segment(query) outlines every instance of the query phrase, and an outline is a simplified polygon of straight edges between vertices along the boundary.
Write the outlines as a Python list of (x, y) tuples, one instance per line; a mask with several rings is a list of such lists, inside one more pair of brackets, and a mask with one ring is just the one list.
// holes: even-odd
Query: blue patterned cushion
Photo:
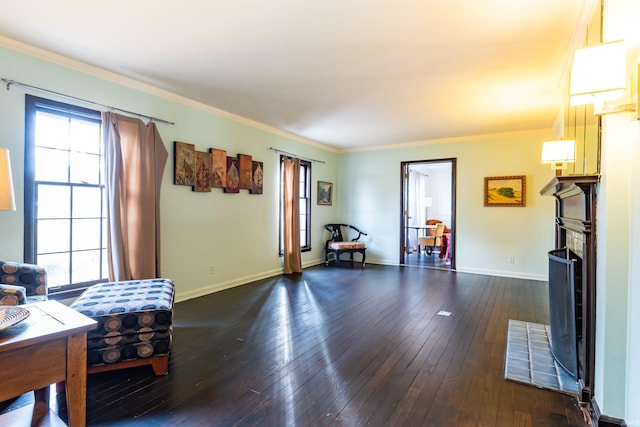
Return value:
[[(135, 334), (123, 335), (104, 338), (96, 337), (87, 339), (87, 355), (88, 365), (92, 366), (106, 364), (135, 359), (145, 358), (153, 356), (169, 355), (172, 341), (172, 327), (166, 330), (153, 331), (143, 338)], [(116, 342), (108, 346), (107, 342)]]
[(168, 354), (171, 346), (172, 334), (172, 312), (174, 300), (174, 283), (168, 279), (150, 279), (144, 280), (113, 282), (98, 284), (86, 290), (70, 307), (98, 321), (98, 327), (87, 335), (88, 342), (87, 347), (89, 365), (94, 365)]

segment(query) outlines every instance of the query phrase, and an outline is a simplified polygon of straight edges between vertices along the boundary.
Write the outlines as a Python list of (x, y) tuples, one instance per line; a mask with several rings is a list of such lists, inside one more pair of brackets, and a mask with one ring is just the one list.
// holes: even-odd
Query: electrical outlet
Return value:
[(508, 263), (515, 263), (515, 256), (512, 255), (508, 257)]
[(215, 273), (215, 268), (212, 264), (210, 267), (209, 265), (209, 273), (210, 275), (214, 275)]

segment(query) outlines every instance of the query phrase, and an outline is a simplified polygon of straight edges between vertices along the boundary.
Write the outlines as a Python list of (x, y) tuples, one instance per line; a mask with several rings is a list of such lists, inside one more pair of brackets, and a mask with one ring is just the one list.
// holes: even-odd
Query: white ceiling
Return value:
[[(562, 80), (575, 45), (576, 28), (580, 28), (594, 0), (180, 0), (114, 0), (109, 3), (82, 0), (18, 1), (0, 0), (0, 35), (144, 82), (190, 99), (339, 149), (344, 149), (474, 135), (552, 128), (562, 101)], [(1, 76), (19, 80), (20, 76)]]

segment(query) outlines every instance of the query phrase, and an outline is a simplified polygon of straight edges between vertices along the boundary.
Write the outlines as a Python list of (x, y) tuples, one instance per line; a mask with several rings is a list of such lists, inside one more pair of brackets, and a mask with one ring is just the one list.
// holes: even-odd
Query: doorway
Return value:
[[(455, 269), (455, 260), (456, 236), (455, 217), (456, 197), (455, 193), (456, 171), (456, 159), (429, 160), (401, 162), (401, 181), (402, 189), (400, 239), (400, 265), (417, 266), (434, 268)], [(444, 227), (437, 227), (438, 222), (444, 223)], [(420, 239), (429, 236), (436, 238)]]

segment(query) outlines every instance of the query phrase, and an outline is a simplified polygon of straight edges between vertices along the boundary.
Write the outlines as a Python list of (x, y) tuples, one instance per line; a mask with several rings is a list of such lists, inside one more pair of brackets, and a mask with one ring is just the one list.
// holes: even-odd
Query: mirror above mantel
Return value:
[[(563, 140), (575, 140), (575, 160), (566, 164), (556, 174), (560, 176), (589, 175), (600, 175), (600, 152), (601, 143), (600, 138), (601, 116), (594, 114), (594, 104), (590, 103), (579, 105), (572, 105), (570, 91), (569, 77), (566, 82), (565, 91), (562, 108), (562, 126), (560, 126)], [(601, 20), (601, 11), (599, 8), (593, 15), (586, 31), (584, 42), (584, 47), (598, 45), (602, 43)]]
[(573, 106), (569, 106), (567, 100), (566, 109), (566, 113), (567, 119), (565, 120), (564, 133), (567, 139), (571, 139), (575, 141), (575, 161), (568, 164), (566, 168), (562, 170), (561, 175), (596, 175), (600, 173), (600, 131), (601, 121), (600, 116), (594, 115), (594, 108), (593, 104), (589, 104)]

